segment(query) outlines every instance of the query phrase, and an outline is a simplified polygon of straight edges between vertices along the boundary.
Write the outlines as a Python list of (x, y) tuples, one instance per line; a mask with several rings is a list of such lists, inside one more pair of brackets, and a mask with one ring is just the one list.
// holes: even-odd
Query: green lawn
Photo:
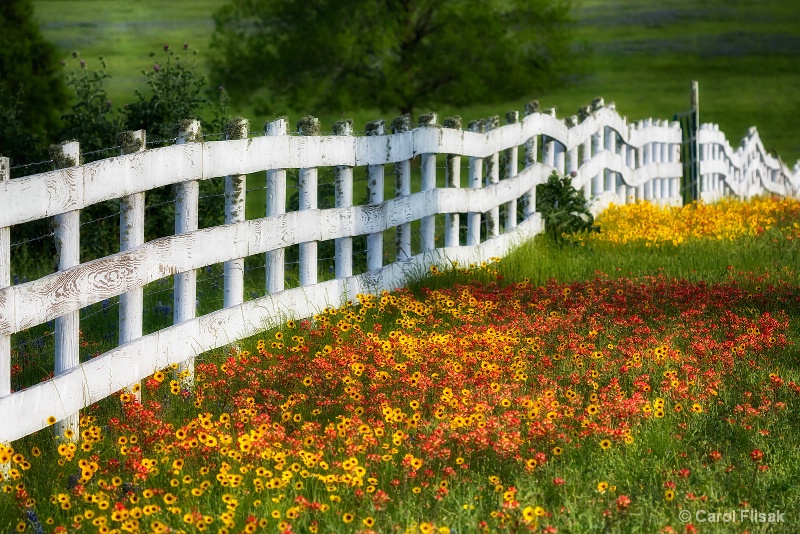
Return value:
[[(633, 121), (649, 117), (667, 119), (688, 108), (690, 80), (699, 80), (701, 121), (719, 123), (733, 146), (737, 146), (749, 126), (757, 126), (767, 149), (775, 152), (791, 165), (800, 155), (800, 105), (792, 90), (800, 81), (800, 11), (793, 0), (773, 0), (758, 2), (711, 0), (704, 1), (674, 0), (667, 2), (620, 0), (587, 0), (576, 2), (577, 35), (592, 51), (586, 76), (570, 87), (550, 94), (536, 95), (544, 107), (556, 106), (563, 118), (598, 96), (616, 102), (618, 111)], [(141, 80), (141, 70), (153, 67), (149, 52), (159, 52), (163, 45), (179, 46), (186, 42), (198, 51), (198, 66), (204, 67), (213, 28), (212, 14), (222, 0), (204, 0), (161, 2), (150, 0), (34, 0), (37, 15), (46, 37), (57, 43), (65, 58), (75, 49), (94, 67), (98, 55), (104, 56), (113, 77), (108, 87), (111, 99), (118, 105), (130, 101)], [(462, 109), (439, 109), (441, 117), (457, 113), (468, 119), (523, 109), (524, 100)], [(351, 110), (358, 130), (381, 114), (370, 110)], [(250, 108), (234, 110), (249, 118), (258, 130), (269, 117), (256, 115)], [(314, 110), (288, 110), (293, 123), (302, 114)], [(321, 116), (325, 130), (338, 116)]]

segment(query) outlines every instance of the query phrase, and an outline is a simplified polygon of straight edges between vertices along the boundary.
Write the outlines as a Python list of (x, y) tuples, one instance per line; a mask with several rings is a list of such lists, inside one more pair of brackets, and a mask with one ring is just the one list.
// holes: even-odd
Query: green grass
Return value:
[[(791, 165), (800, 157), (800, 106), (792, 91), (800, 82), (800, 14), (793, 0), (747, 2), (674, 0), (667, 4), (650, 0), (588, 0), (576, 2), (576, 37), (586, 42), (592, 51), (586, 76), (567, 88), (529, 98), (538, 98), (543, 107), (558, 107), (559, 116), (566, 117), (599, 96), (616, 103), (619, 113), (634, 121), (646, 118), (669, 119), (688, 108), (690, 80), (700, 81), (700, 121), (719, 123), (734, 148), (750, 126), (757, 126), (766, 147)], [(125, 1), (103, 0), (35, 0), (34, 5), (45, 36), (56, 43), (65, 58), (75, 49), (95, 67), (95, 56), (104, 55), (113, 78), (107, 88), (114, 103), (129, 102), (141, 81), (140, 71), (152, 68), (151, 50), (158, 52), (165, 43), (176, 47), (187, 42), (198, 51), (198, 66), (204, 67), (213, 26), (211, 14), (221, 2), (216, 0), (160, 2), (152, 0)], [(478, 105), (465, 109), (440, 108), (440, 117), (457, 114), (472, 119), (523, 109), (524, 100), (488, 105)], [(382, 115), (373, 109), (350, 110), (357, 130)], [(235, 111), (251, 119), (252, 129), (260, 129), (269, 117), (256, 115), (251, 108), (242, 108)], [(315, 110), (287, 110), (293, 127), (299, 117)], [(342, 117), (321, 115), (323, 130)]]
[[(212, 519), (212, 532), (229, 520), (240, 530), (250, 516), (267, 521), (262, 531), (274, 531), (273, 509), (288, 517), (297, 497), (332, 507), (328, 512), (305, 506), (292, 522), (297, 531), (309, 531), (317, 520), (321, 531), (357, 532), (365, 519), (374, 518), (377, 531), (421, 531), (421, 522), (428, 521), (460, 533), (480, 531), (480, 520), (493, 532), (523, 532), (519, 525), (524, 509), (541, 506), (546, 513), (538, 524), (557, 526), (560, 532), (657, 532), (666, 526), (683, 531), (679, 513), (687, 509), (694, 518), (748, 506), (762, 512), (783, 511), (786, 523), (763, 529), (764, 525), (738, 523), (737, 530), (791, 532), (800, 509), (795, 478), (800, 475), (798, 397), (800, 367), (795, 349), (800, 339), (797, 245), (767, 233), (733, 242), (705, 241), (674, 247), (615, 246), (557, 247), (540, 238), (527, 243), (490, 268), (419, 279), (393, 303), (374, 309), (345, 308), (319, 315), (312, 326), (289, 324), (260, 333), (267, 349), (260, 352), (255, 338), (240, 343), (251, 355), (216, 350), (198, 358), (198, 394), (187, 399), (169, 392), (168, 380), (145, 384), (146, 410), (129, 409), (112, 397), (85, 411), (103, 438), (68, 459), (56, 451), (61, 442), (45, 430), (13, 444), (31, 465), (0, 494), (0, 527), (6, 531), (25, 521), (12, 495), (22, 487), (35, 501), (40, 522), (71, 525), (82, 514), (85, 531), (98, 516), (118, 526), (111, 511), (121, 508), (139, 516), (143, 531), (155, 520), (186, 529), (184, 514), (197, 512)], [(559, 430), (539, 436), (521, 403), (545, 397), (553, 389), (561, 407), (542, 408), (563, 414), (553, 419)], [(341, 462), (352, 456), (367, 468), (363, 486), (315, 479), (342, 471)], [(476, 428), (449, 428), (456, 414), (475, 409), (494, 430), (485, 446)], [(202, 430), (218, 440), (233, 437), (231, 447), (184, 447), (178, 428), (193, 435)], [(420, 413), (419, 427), (384, 418), (378, 406), (382, 398), (404, 413)], [(269, 455), (240, 457), (238, 436), (254, 435), (276, 431), (255, 449)], [(493, 448), (498, 439), (517, 427), (523, 432), (518, 457)], [(132, 475), (141, 457), (155, 460), (156, 469), (138, 480)], [(732, 525), (691, 520), (703, 532), (731, 532)], [(384, 507), (375, 507), (367, 488), (386, 490), (392, 500)], [(400, 340), (389, 361), (371, 342)], [(423, 467), (412, 477), (402, 463), (406, 453), (422, 460)], [(289, 477), (284, 486), (258, 489), (257, 478)], [(318, 451), (330, 466), (304, 462), (306, 450)], [(74, 480), (93, 462), (100, 468), (76, 488)], [(170, 511), (162, 498), (166, 491), (177, 496), (180, 511)], [(595, 427), (581, 424), (592, 405), (599, 409)], [(372, 440), (363, 437), (361, 423), (384, 430)], [(426, 452), (435, 428), (443, 426), (442, 442)], [(629, 443), (606, 428), (621, 429), (631, 422)], [(244, 475), (242, 487), (226, 483), (228, 473)], [(448, 481), (448, 493), (436, 496), (441, 480)], [(361, 418), (349, 431), (342, 418)], [(390, 378), (380, 383), (375, 373), (386, 369)], [(670, 347), (667, 358), (657, 358), (661, 345)], [(503, 507), (508, 492), (519, 506)], [(341, 520), (345, 512), (356, 515), (352, 525)], [(57, 499), (71, 499), (71, 509), (65, 511)], [(457, 403), (444, 400), (447, 389), (453, 390)], [(189, 492), (205, 482), (209, 485), (197, 496)], [(272, 456), (277, 450), (289, 456), (285, 463)], [(434, 409), (448, 410), (444, 419), (434, 418)], [(657, 415), (658, 399), (665, 399), (664, 414)], [(288, 350), (295, 344), (308, 346), (308, 352)], [(528, 375), (522, 383), (514, 374), (522, 369)], [(636, 408), (625, 413), (614, 411), (627, 404)], [(663, 378), (673, 372), (678, 386)], [(537, 455), (536, 469), (524, 467)], [(640, 415), (652, 406), (654, 416)], [(300, 385), (307, 376), (314, 386)], [(760, 450), (764, 459), (750, 460)]]

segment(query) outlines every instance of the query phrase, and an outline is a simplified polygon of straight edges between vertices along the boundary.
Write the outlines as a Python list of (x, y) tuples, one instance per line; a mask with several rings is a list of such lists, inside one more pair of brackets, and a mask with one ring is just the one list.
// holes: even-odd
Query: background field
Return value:
[[(616, 102), (618, 111), (633, 120), (650, 117), (666, 119), (688, 108), (690, 80), (700, 81), (701, 121), (719, 123), (735, 148), (749, 126), (757, 126), (767, 149), (779, 154), (790, 165), (800, 157), (800, 103), (793, 92), (800, 82), (800, 12), (794, 0), (745, 1), (741, 0), (674, 0), (657, 2), (648, 0), (578, 0), (574, 11), (577, 21), (576, 35), (593, 51), (586, 76), (571, 87), (552, 94), (536, 95), (544, 107), (557, 106), (559, 116), (568, 116), (597, 96)], [(46, 37), (56, 43), (66, 58), (75, 49), (96, 68), (96, 56), (104, 55), (113, 78), (108, 87), (115, 105), (130, 101), (141, 80), (141, 70), (152, 68), (151, 51), (158, 52), (164, 44), (179, 46), (187, 42), (198, 51), (198, 65), (204, 68), (213, 27), (212, 13), (223, 0), (175, 0), (168, 2), (152, 0), (35, 0), (35, 10)], [(440, 117), (457, 113), (468, 119), (524, 108), (521, 101), (463, 109), (439, 109)], [(352, 110), (357, 128), (381, 116), (377, 111)], [(270, 117), (260, 116), (252, 109), (234, 109), (258, 128)], [(313, 110), (286, 110), (292, 120)], [(322, 117), (323, 123), (328, 125), (338, 117)]]

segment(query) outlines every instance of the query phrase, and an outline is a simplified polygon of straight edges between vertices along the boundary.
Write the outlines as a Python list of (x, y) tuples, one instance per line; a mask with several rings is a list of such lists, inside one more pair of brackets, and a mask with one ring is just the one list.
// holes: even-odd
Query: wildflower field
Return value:
[(503, 260), (440, 272), (392, 294), (358, 295), (351, 305), (285, 324), (231, 349), (200, 356), (193, 391), (184, 390), (174, 370), (159, 371), (143, 382), (141, 404), (128, 391), (84, 411), (78, 436), (54, 436), (46, 430), (0, 449), (0, 464), (6, 465), (0, 498), (0, 532), (451, 532), (798, 532), (800, 523), (800, 293), (800, 202), (761, 199), (663, 210), (643, 203), (609, 209), (597, 219), (602, 232), (578, 236), (559, 247), (537, 237)]

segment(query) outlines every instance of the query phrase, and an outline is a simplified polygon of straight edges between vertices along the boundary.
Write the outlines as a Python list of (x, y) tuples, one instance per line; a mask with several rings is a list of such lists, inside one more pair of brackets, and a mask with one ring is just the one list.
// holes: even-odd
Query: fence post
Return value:
[[(611, 128), (605, 128), (605, 150), (612, 154), (616, 154), (617, 141), (616, 138), (616, 131)], [(607, 169), (605, 171), (605, 191), (616, 193), (616, 173)]]
[[(144, 243), (145, 209), (145, 192), (139, 192), (127, 196), (120, 199), (120, 251), (130, 250)], [(120, 295), (119, 300), (119, 344), (121, 345), (142, 336), (143, 330), (143, 287), (138, 287)], [(146, 144), (146, 132), (142, 130), (123, 132), (119, 137), (121, 155), (144, 151)], [(128, 389), (133, 394), (137, 400), (141, 400), (140, 383), (134, 383)]]
[[(555, 146), (556, 144), (555, 139), (542, 135), (542, 162), (545, 164), (555, 168), (556, 164)], [(556, 108), (549, 108), (543, 111), (543, 114), (556, 118)]]
[[(353, 206), (353, 168), (349, 166), (336, 166), (335, 171), (335, 207), (340, 208), (348, 208)], [(353, 275), (353, 253), (352, 236), (335, 239), (335, 278), (345, 278)], [(333, 128), (334, 135), (345, 136), (352, 136), (353, 131), (352, 118), (335, 122)]]
[[(428, 191), (436, 188), (436, 154), (421, 154), (421, 191)], [(424, 252), (435, 249), (435, 215), (422, 218), (420, 223), (421, 237), (421, 251)], [(424, 114), (419, 117), (418, 125), (421, 127), (438, 127), (437, 121), (438, 117), (436, 113), (433, 112)]]
[[(0, 397), (11, 394), (11, 339), (10, 335), (0, 335)], [(10, 227), (0, 228), (0, 288), (11, 286), (10, 230)], [(10, 160), (6, 157), (0, 157), (0, 183), (10, 180)]]
[[(639, 169), (643, 167), (644, 163), (644, 145), (638, 147), (635, 151), (635, 156), (636, 168)], [(641, 184), (636, 187), (636, 195), (638, 201), (643, 201), (647, 200), (645, 193), (645, 188), (644, 184)], [(644, 121), (640, 120), (634, 125), (636, 129), (640, 131), (644, 129)]]
[[(670, 192), (670, 179), (666, 178), (661, 178), (661, 191), (662, 203), (669, 204)], [(667, 163), (670, 161), (669, 150), (669, 144), (665, 142), (661, 142), (659, 145), (661, 153), (660, 158), (660, 162)], [(669, 127), (669, 122), (666, 120), (662, 120), (658, 122), (661, 127), (665, 128)]]
[[(653, 162), (652, 156), (653, 152), (653, 148), (652, 143), (647, 143), (642, 146), (643, 152), (643, 165), (647, 165)], [(644, 199), (648, 201), (653, 201), (653, 181), (651, 180), (644, 183)], [(644, 130), (650, 129), (652, 126), (652, 118), (647, 118), (644, 123)]]
[[(652, 181), (652, 196), (656, 204), (661, 205), (662, 203), (661, 178), (654, 178)], [(659, 142), (653, 142), (651, 145), (651, 162), (658, 165), (661, 161), (661, 150)], [(660, 121), (656, 120), (653, 124), (651, 121), (651, 126), (656, 128), (660, 126)]]
[[(199, 180), (190, 180), (175, 185), (175, 234), (189, 233), (198, 229)], [(197, 296), (196, 289), (196, 270), (191, 270), (174, 276), (174, 291), (173, 320), (174, 324), (193, 319), (196, 315)], [(202, 134), (199, 121), (195, 120), (188, 120), (181, 123), (177, 138), (176, 144), (184, 144), (194, 142), (202, 142)], [(194, 357), (179, 364), (176, 375), (182, 387), (189, 390), (193, 387), (194, 377)]]
[[(494, 152), (486, 159), (485, 180), (485, 186), (499, 183), (500, 176), (499, 159), (499, 152)], [(487, 238), (499, 236), (499, 206), (495, 206), (487, 212)], [(499, 128), (499, 116), (495, 115), (486, 119), (484, 123), (487, 132)]]
[[(566, 163), (565, 166), (565, 174), (570, 174), (573, 172), (577, 172), (579, 168), (579, 148), (576, 146), (567, 151)], [(566, 118), (564, 122), (568, 129), (571, 130), (578, 125), (578, 117), (573, 115), (573, 116)]]
[[(580, 165), (582, 166), (588, 163), (591, 159), (592, 155), (591, 150), (592, 146), (592, 142), (591, 138), (587, 138), (581, 146), (581, 152)], [(589, 118), (591, 114), (591, 110), (590, 106), (584, 106), (578, 109), (578, 124), (582, 123)], [(590, 200), (592, 197), (592, 179), (590, 178), (585, 180), (583, 188), (584, 196), (586, 200)]]
[[(537, 154), (538, 150), (537, 141), (537, 136), (533, 136), (525, 141), (524, 158), (524, 168), (532, 166), (537, 160)], [(536, 210), (536, 184), (524, 195), (524, 215), (527, 220)], [(539, 109), (538, 101), (533, 100), (526, 103), (524, 112), (526, 117), (537, 113)]]
[[(670, 179), (671, 183), (671, 201), (672, 205), (682, 206), (683, 202), (680, 186), (681, 182), (681, 177)], [(673, 163), (679, 163), (681, 156), (681, 143), (675, 143), (671, 145), (669, 153), (669, 161)], [(675, 121), (670, 124), (673, 129), (680, 129), (680, 122)]]
[[(518, 148), (516, 145), (505, 150), (505, 178), (508, 179), (514, 178), (518, 173)], [(507, 232), (517, 227), (517, 208), (518, 202), (516, 197), (508, 202), (506, 209), (505, 231)], [(519, 120), (519, 115), (518, 111), (510, 111), (506, 113), (506, 124), (516, 124)]]
[[(480, 236), (481, 212), (470, 212), (467, 216), (467, 246), (477, 246), (480, 242)], [(469, 162), (469, 188), (476, 189), (481, 188), (483, 177), (483, 165), (482, 158), (474, 157), (470, 157)], [(484, 133), (484, 120), (474, 120), (469, 122), (468, 127), (469, 131), (476, 133)]]
[[(604, 148), (604, 143), (605, 127), (603, 127), (592, 135), (592, 152), (593, 156), (599, 154)], [(604, 175), (602, 170), (593, 179), (593, 196), (596, 197), (600, 195), (604, 190)], [(594, 112), (604, 107), (604, 100), (601, 98), (595, 98), (591, 104), (591, 111)]]
[(700, 192), (699, 188), (700, 172), (699, 135), (700, 122), (699, 115), (699, 81), (691, 81), (691, 95), (690, 99), (691, 115), (691, 130), (690, 135), (691, 149), (691, 169), (692, 193), (694, 201), (700, 199)]
[[(0, 398), (11, 393), (11, 335), (0, 335)], [(1, 227), (0, 232), (0, 289), (11, 285), (10, 234), (10, 227)], [(0, 156), (0, 183), (8, 181), (10, 177), (10, 158)], [(7, 475), (12, 464), (10, 462), (0, 465), (0, 475)], [(0, 449), (10, 444), (0, 442)]]
[[(225, 176), (225, 225), (245, 221), (246, 175)], [(244, 258), (238, 258), (223, 263), (223, 307), (227, 308), (244, 302)], [(248, 139), (249, 123), (245, 118), (237, 117), (229, 121), (225, 126), (225, 140)]]
[[(74, 311), (55, 319), (55, 363), (54, 374), (57, 376), (80, 364), (79, 351), (79, 311)], [(58, 270), (63, 271), (80, 263), (80, 210), (74, 210), (54, 216), (55, 227), (54, 232), (56, 248), (58, 256)], [(80, 148), (78, 142), (73, 141), (51, 147), (51, 154), (56, 168), (74, 167), (80, 164)], [(67, 430), (72, 431), (76, 440), (79, 427), (79, 411), (56, 423), (55, 430), (57, 436), (64, 436)]]
[[(396, 261), (408, 261), (411, 257), (411, 223), (405, 223), (398, 226), (396, 230)], [(396, 198), (410, 195), (410, 160), (405, 160), (395, 163), (395, 194)], [(410, 131), (410, 121), (411, 119), (409, 115), (403, 115), (393, 120), (391, 127), (393, 134), (398, 134)]]
[[(632, 170), (636, 168), (636, 151), (632, 146), (625, 144), (625, 163), (628, 168)], [(626, 195), (625, 204), (636, 203), (636, 188), (629, 185), (626, 188)], [(629, 131), (629, 135), (632, 128), (635, 128), (635, 124), (631, 124)]]
[[(368, 204), (373, 205), (381, 204), (384, 200), (384, 164), (367, 166)], [(383, 250), (384, 246), (383, 237), (383, 232), (378, 232), (372, 233), (367, 236), (367, 271), (374, 271), (380, 269), (383, 265)], [(382, 119), (370, 122), (366, 126), (365, 130), (367, 136), (382, 136), (385, 132), (385, 124)]]
[[(284, 214), (286, 209), (286, 169), (281, 169), (267, 170), (266, 179), (266, 216), (270, 217)], [(272, 294), (284, 290), (285, 282), (285, 249), (281, 248), (266, 253), (266, 294)], [(280, 117), (265, 125), (265, 135), (270, 136), (288, 136), (288, 121), (286, 117)]]
[[(318, 245), (316, 240), (299, 244), (299, 281), (301, 286), (315, 285), (318, 280)], [(318, 175), (317, 168), (300, 168), (299, 173), (299, 211), (317, 209), (318, 201)], [(321, 133), (319, 119), (311, 116), (306, 116), (298, 122), (297, 131), (300, 136), (317, 136)]]
[[(446, 186), (449, 188), (461, 188), (461, 157), (456, 154), (447, 154), (445, 166), (446, 178)], [(447, 213), (445, 216), (445, 247), (460, 246), (460, 213)], [(452, 129), (461, 130), (462, 126), (462, 120), (460, 116), (455, 116), (444, 119), (443, 123), (443, 127)]]

